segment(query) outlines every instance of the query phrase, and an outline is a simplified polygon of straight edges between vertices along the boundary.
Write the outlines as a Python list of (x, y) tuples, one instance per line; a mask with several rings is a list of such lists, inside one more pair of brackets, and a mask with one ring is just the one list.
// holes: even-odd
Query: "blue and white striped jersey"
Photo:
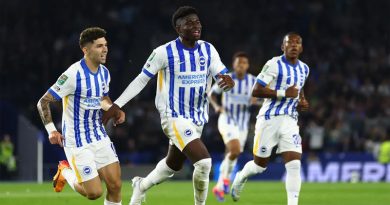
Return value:
[[(275, 57), (268, 61), (263, 68), (261, 72), (257, 77), (257, 82), (263, 86), (269, 86), (270, 89), (277, 90), (285, 90), (289, 87), (295, 84), (300, 93), (309, 74), (309, 67), (303, 62), (299, 60), (295, 65), (293, 65), (287, 61), (286, 57), (283, 55), (281, 56)], [(296, 109), (299, 99), (299, 95), (295, 98), (275, 98), (271, 99), (266, 97), (257, 117), (263, 117), (267, 120), (273, 116), (284, 115), (289, 115), (296, 119), (298, 118), (298, 113)]]
[(108, 95), (109, 89), (110, 75), (108, 70), (105, 66), (101, 65), (96, 73), (92, 73), (86, 64), (85, 59), (82, 59), (72, 65), (61, 75), (57, 81), (48, 91), (50, 93), (58, 100), (62, 100), (63, 107), (62, 124), (62, 134), (65, 138), (64, 146), (69, 147), (81, 147), (90, 144), (94, 142), (108, 139), (105, 129), (101, 121), (101, 98)]
[(229, 73), (235, 83), (235, 87), (229, 91), (225, 92), (219, 87), (217, 83), (214, 84), (211, 91), (218, 94), (222, 94), (222, 98), (221, 102), (224, 109), (227, 115), (227, 124), (233, 124), (238, 126), (240, 130), (248, 130), (248, 124), (250, 117), (249, 107), (251, 103), (251, 98), (252, 88), (255, 83), (256, 77), (250, 74), (246, 74), (243, 79), (238, 79), (235, 73)]
[(142, 71), (146, 75), (152, 78), (154, 75), (158, 74), (157, 88), (155, 102), (157, 108), (161, 116), (177, 117), (180, 116), (191, 120), (197, 125), (204, 125), (208, 120), (208, 111), (209, 105), (207, 95), (207, 91), (211, 88), (212, 77), (216, 77), (219, 73), (223, 74), (227, 72), (227, 68), (221, 61), (218, 53), (212, 44), (198, 39), (195, 47), (190, 49), (184, 47), (179, 38), (178, 38), (155, 49), (145, 64)]

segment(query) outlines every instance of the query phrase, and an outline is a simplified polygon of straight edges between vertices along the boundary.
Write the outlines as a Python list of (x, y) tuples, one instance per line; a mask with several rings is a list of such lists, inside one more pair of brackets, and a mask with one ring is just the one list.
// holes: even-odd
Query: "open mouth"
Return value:
[(200, 32), (201, 34), (200, 30), (196, 30), (191, 33), (196, 36), (200, 36)]

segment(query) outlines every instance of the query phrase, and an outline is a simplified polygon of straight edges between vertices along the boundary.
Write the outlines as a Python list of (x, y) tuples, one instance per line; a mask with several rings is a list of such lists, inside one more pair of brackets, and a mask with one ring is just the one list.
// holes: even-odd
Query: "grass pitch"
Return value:
[[(324, 184), (304, 183), (302, 187), (300, 199), (300, 205), (390, 205), (390, 184), (386, 183), (358, 183), (354, 184), (344, 183), (328, 183)], [(61, 193), (55, 193), (52, 189), (51, 183), (38, 184), (32, 183), (8, 183), (0, 182), (0, 205), (82, 205), (103, 204), (103, 197), (95, 201), (90, 201), (71, 190), (68, 185)], [(239, 202), (233, 202), (228, 194), (224, 203), (218, 202), (216, 200), (211, 192), (214, 182), (210, 185), (207, 203), (209, 205), (231, 204), (242, 205), (286, 205), (286, 194), (283, 182), (258, 182), (250, 181), (246, 185)], [(146, 199), (146, 205), (188, 205), (193, 204), (192, 182), (188, 181), (169, 181), (155, 187), (148, 191)], [(122, 191), (122, 205), (128, 204), (132, 190), (129, 182), (124, 181)]]

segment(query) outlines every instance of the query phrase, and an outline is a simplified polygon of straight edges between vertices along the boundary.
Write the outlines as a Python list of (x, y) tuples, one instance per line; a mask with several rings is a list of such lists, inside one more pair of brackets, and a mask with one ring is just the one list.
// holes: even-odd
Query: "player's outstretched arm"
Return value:
[(256, 83), (252, 91), (252, 95), (253, 97), (262, 98), (283, 98), (281, 97), (296, 98), (298, 95), (298, 90), (295, 85), (291, 86), (285, 90), (273, 90), (269, 88), (266, 86), (261, 85), (260, 83)]
[(116, 120), (119, 112), (120, 113), (121, 112), (120, 108), (124, 106), (126, 104), (133, 98), (141, 92), (151, 78), (141, 72), (128, 86), (125, 90), (115, 102), (110, 105), (109, 109), (105, 112), (103, 113), (102, 120), (103, 124), (107, 124), (108, 120), (115, 116)]
[(51, 144), (57, 144), (61, 146), (62, 147), (63, 146), (62, 142), (64, 138), (63, 137), (56, 129), (54, 124), (52, 120), (52, 117), (50, 107), (50, 103), (57, 101), (54, 97), (53, 95), (48, 92), (46, 92), (37, 103), (38, 112), (39, 112), (41, 119), (49, 135), (49, 140)]
[(113, 105), (115, 107), (118, 105), (114, 105), (109, 96), (105, 96), (102, 98), (101, 105), (102, 108), (105, 112), (103, 114), (103, 118), (102, 121), (105, 125), (109, 119), (106, 118), (108, 117), (104, 117), (105, 116), (111, 116), (115, 118), (113, 124), (115, 126), (119, 124), (122, 124), (125, 120), (125, 114), (120, 108), (118, 109), (112, 109), (110, 110), (114, 113), (108, 113), (110, 109)]

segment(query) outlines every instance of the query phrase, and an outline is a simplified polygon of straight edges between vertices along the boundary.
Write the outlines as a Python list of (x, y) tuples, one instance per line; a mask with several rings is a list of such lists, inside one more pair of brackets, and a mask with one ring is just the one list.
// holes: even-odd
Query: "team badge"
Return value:
[(83, 168), (83, 171), (84, 175), (88, 175), (91, 174), (92, 170), (91, 167), (87, 166)]
[(59, 85), (63, 85), (66, 81), (68, 78), (67, 76), (63, 74), (64, 75), (61, 75), (57, 81), (58, 86)]
[(263, 146), (262, 148), (261, 146), (261, 153), (266, 153), (267, 152), (267, 148)]
[(186, 137), (190, 137), (192, 134), (192, 130), (190, 129), (188, 129), (184, 131), (184, 133)]
[(205, 66), (206, 62), (206, 60), (204, 56), (200, 56), (199, 59), (199, 65), (201, 66)]

